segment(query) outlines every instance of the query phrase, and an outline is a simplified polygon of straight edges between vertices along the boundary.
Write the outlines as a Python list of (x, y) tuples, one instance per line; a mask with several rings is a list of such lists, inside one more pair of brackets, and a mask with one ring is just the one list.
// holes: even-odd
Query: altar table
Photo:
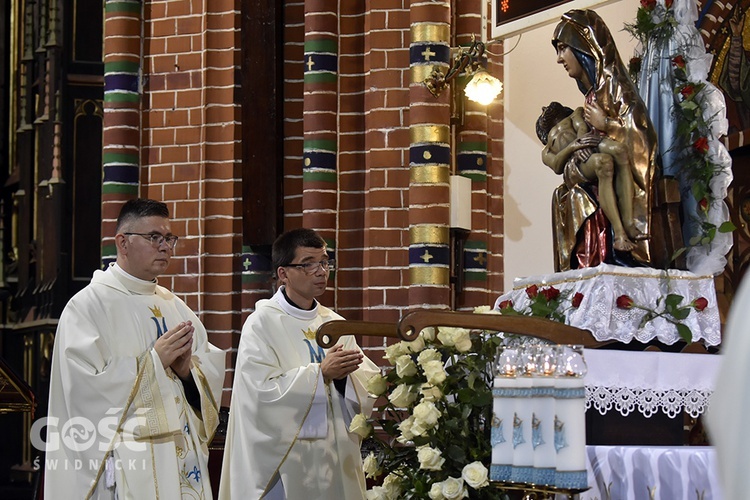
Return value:
[(580, 495), (580, 500), (722, 500), (717, 470), (715, 450), (711, 447), (656, 447), (624, 446), (587, 446), (587, 463), (590, 489)]
[(613, 410), (625, 416), (636, 410), (648, 417), (660, 411), (672, 418), (684, 411), (695, 418), (706, 410), (710, 396), (714, 389), (717, 375), (723, 356), (714, 354), (697, 354), (597, 349), (585, 349), (584, 354), (588, 369), (585, 379), (587, 409), (592, 408), (603, 414)]

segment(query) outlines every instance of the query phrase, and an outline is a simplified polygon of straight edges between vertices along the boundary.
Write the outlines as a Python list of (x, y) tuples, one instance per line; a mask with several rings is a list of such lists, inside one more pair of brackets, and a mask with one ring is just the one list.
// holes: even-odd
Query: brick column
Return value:
[(142, 2), (138, 0), (122, 1), (106, 0), (104, 30), (104, 70), (105, 74), (104, 93), (102, 215), (102, 259), (105, 264), (116, 259), (114, 240), (116, 219), (124, 202), (138, 196), (140, 172), (139, 163), (140, 151), (141, 93), (140, 82), (141, 68)]
[[(462, 295), (457, 298), (457, 309), (470, 309), (475, 306), (491, 303), (488, 296), (487, 279), (488, 222), (487, 181), (488, 137), (487, 132), (488, 106), (484, 106), (467, 99), (463, 90), (469, 78), (462, 74), (457, 80), (453, 91), (458, 93), (463, 105), (463, 114), (461, 122), (456, 126), (455, 133), (456, 174), (470, 178), (472, 182), (472, 218), (471, 231), (465, 244), (462, 258), (464, 269), (464, 290)], [(481, 39), (481, 17), (477, 15), (481, 10), (483, 0), (464, 0), (457, 4), (455, 35), (459, 45), (466, 47), (471, 46), (472, 38)], [(484, 58), (485, 66), (487, 59), (486, 54)]]
[(431, 94), (423, 83), (436, 64), (444, 73), (448, 72), (450, 57), (450, 3), (446, 1), (420, 2), (414, 0), (411, 5), (410, 86), (410, 143), (409, 226), (410, 230), (409, 251), (410, 284), (409, 293), (409, 306), (414, 307), (448, 308), (450, 301), (450, 228), (449, 184), (451, 151), (450, 146), (450, 89), (446, 89), (437, 99)]
[(304, 94), (303, 191), (303, 226), (316, 229), (327, 242), (329, 254), (335, 259), (336, 244), (338, 179), (337, 166), (338, 144), (338, 93), (339, 89), (338, 58), (338, 35), (339, 29), (338, 2), (331, 0), (307, 0), (305, 4)]

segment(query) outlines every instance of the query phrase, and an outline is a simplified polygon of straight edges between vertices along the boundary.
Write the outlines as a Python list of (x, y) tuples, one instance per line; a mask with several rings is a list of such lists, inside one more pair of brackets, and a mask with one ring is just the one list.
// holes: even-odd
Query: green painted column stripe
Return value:
[(116, 245), (112, 244), (107, 244), (109, 245), (103, 245), (102, 248), (102, 256), (106, 258), (107, 257), (116, 256)]
[(139, 72), (140, 66), (138, 62), (128, 61), (116, 61), (112, 62), (105, 63), (104, 68), (104, 74), (117, 73), (129, 73), (136, 74)]
[(487, 177), (486, 173), (472, 173), (465, 171), (464, 171), (459, 174), (470, 179), (474, 182), (485, 182), (487, 178)]
[(126, 185), (128, 184), (116, 184), (104, 183), (102, 187), (102, 194), (127, 194), (135, 196), (138, 196), (139, 184)]
[(105, 9), (106, 13), (128, 12), (135, 13), (141, 13), (141, 1), (133, 2), (127, 2), (121, 1), (119, 2), (106, 2), (106, 6)]
[(304, 53), (319, 52), (323, 52), (337, 54), (338, 48), (336, 40), (328, 39), (322, 39), (318, 40), (311, 40), (305, 41), (304, 46)]
[(337, 150), (337, 142), (334, 140), (314, 139), (309, 140), (303, 140), (303, 151), (310, 151), (321, 150), (335, 153)]
[(475, 249), (486, 250), (487, 246), (485, 242), (483, 241), (471, 240), (469, 240), (465, 242), (464, 247), (466, 249)]
[(118, 164), (134, 165), (138, 165), (139, 161), (138, 162), (139, 158), (138, 154), (116, 153), (103, 153), (103, 164), (105, 165), (117, 163)]
[(325, 72), (315, 73), (309, 72), (304, 74), (304, 83), (335, 83), (337, 80), (337, 74), (330, 72)]
[(487, 271), (466, 271), (464, 276), (467, 281), (487, 281)]
[(335, 183), (337, 178), (337, 173), (330, 173), (315, 171), (303, 171), (303, 181), (318, 181)]
[(481, 142), (463, 142), (459, 143), (458, 147), (458, 151), (463, 152), (487, 152), (487, 141)]
[(104, 102), (125, 103), (136, 103), (140, 101), (140, 95), (135, 93), (130, 93), (116, 92), (114, 91), (105, 93)]

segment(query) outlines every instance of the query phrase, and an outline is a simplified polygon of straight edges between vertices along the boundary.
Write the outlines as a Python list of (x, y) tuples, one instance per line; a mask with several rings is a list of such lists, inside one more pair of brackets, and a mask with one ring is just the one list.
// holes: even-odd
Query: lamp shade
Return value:
[(489, 105), (502, 91), (502, 83), (496, 78), (492, 76), (484, 69), (480, 67), (466, 86), (465, 93), (468, 99), (483, 105)]

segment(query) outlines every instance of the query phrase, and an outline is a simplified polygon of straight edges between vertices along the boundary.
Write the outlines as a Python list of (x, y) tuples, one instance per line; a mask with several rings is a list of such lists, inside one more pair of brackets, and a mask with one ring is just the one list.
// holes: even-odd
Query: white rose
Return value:
[(442, 494), (446, 500), (454, 500), (468, 497), (468, 492), (462, 478), (456, 478), (450, 477), (442, 482)]
[(478, 489), (486, 486), (489, 484), (488, 477), (488, 470), (481, 462), (475, 461), (465, 466), (462, 470), (462, 478), (471, 488)]
[(417, 372), (417, 367), (410, 355), (406, 355), (399, 356), (396, 360), (396, 372), (399, 377), (409, 377), (415, 375)]
[(422, 366), (428, 383), (432, 385), (436, 385), (440, 384), (445, 381), (447, 374), (445, 370), (443, 362), (439, 360), (426, 361)]
[(455, 346), (459, 352), (467, 352), (471, 347), (470, 331), (463, 328), (443, 327), (439, 329), (438, 338), (443, 345), (450, 346)]
[(437, 408), (434, 403), (427, 401), (423, 401), (416, 406), (413, 411), (413, 415), (416, 423), (417, 422), (424, 424), (428, 429), (434, 427), (437, 423), (442, 413)]
[(395, 474), (391, 472), (384, 480), (383, 485), (386, 495), (389, 500), (397, 500), (400, 498), (401, 490), (401, 478)]
[(471, 350), (472, 344), (470, 331), (465, 329), (458, 329), (453, 338), (455, 343), (454, 344), (456, 348), (459, 352), (467, 352)]
[(423, 401), (429, 401), (433, 403), (442, 399), (443, 395), (440, 389), (437, 387), (427, 383), (423, 383), (420, 389), (420, 392), (423, 398)]
[(386, 391), (387, 387), (387, 382), (385, 378), (380, 374), (376, 374), (368, 379), (366, 386), (367, 391), (371, 394), (375, 396), (380, 396)]
[(414, 417), (410, 416), (402, 421), (398, 426), (398, 428), (401, 434), (397, 439), (400, 443), (404, 444), (412, 440), (414, 436), (411, 429), (414, 421)]
[(365, 496), (366, 500), (388, 500), (385, 489), (381, 486), (376, 486), (371, 489), (366, 491)]
[(377, 458), (373, 452), (371, 452), (365, 459), (363, 463), (363, 470), (367, 478), (375, 478), (379, 476), (382, 472), (379, 466)]
[(395, 365), (395, 361), (398, 357), (409, 353), (405, 343), (401, 341), (395, 344), (386, 347), (385, 352), (384, 358), (388, 360), (391, 365)]
[(455, 343), (454, 337), (456, 328), (452, 327), (440, 327), (438, 330), (437, 339), (445, 346), (453, 346)]
[(433, 500), (444, 500), (445, 498), (442, 493), (442, 482), (437, 482), (432, 484), (431, 488), (428, 494), (429, 498)]
[(479, 306), (475, 307), (474, 312), (474, 313), (481, 314), (501, 314), (499, 310), (491, 308), (493, 307), (486, 305), (484, 306)]
[(389, 401), (395, 406), (401, 408), (408, 408), (417, 398), (417, 394), (411, 391), (411, 386), (406, 384), (399, 384), (393, 392), (388, 397)]
[(425, 348), (425, 342), (424, 338), (420, 335), (413, 341), (405, 343), (408, 350), (412, 353), (417, 353), (421, 351)]
[(424, 421), (418, 420), (414, 418), (411, 425), (410, 430), (412, 437), (425, 436), (427, 432), (431, 427), (427, 425)]
[(442, 452), (438, 449), (427, 446), (418, 447), (417, 457), (420, 464), (420, 469), (438, 471), (442, 470), (442, 466), (446, 460), (442, 456)]
[(429, 327), (424, 329), (420, 332), (420, 336), (426, 341), (434, 341), (436, 337), (435, 327)]
[(440, 361), (442, 358), (441, 354), (437, 350), (430, 348), (422, 351), (418, 356), (417, 361), (420, 366), (422, 366), (427, 362), (436, 360)]
[(357, 434), (363, 438), (366, 438), (373, 430), (372, 426), (368, 423), (367, 418), (362, 414), (360, 413), (354, 416), (349, 427), (349, 431)]

